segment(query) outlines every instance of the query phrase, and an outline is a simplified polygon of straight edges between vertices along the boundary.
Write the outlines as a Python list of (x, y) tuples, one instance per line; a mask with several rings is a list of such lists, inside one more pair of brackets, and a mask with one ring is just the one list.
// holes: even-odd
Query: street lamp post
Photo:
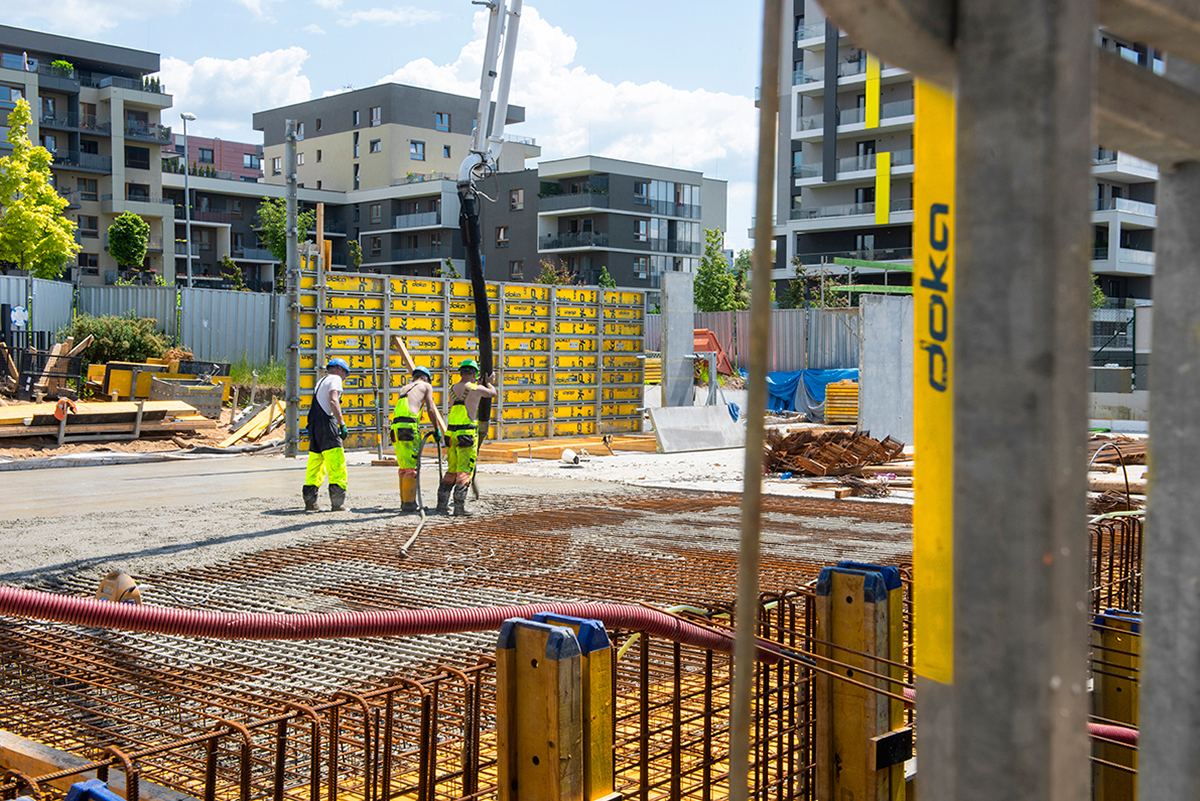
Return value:
[(179, 115), (183, 121), (183, 128), (185, 143), (184, 161), (185, 165), (184, 173), (185, 177), (185, 194), (186, 282), (187, 289), (192, 287), (192, 256), (191, 223), (191, 200), (189, 184), (189, 172), (190, 168), (189, 155), (189, 148), (187, 134), (187, 122), (196, 120), (196, 115), (188, 112), (184, 112)]

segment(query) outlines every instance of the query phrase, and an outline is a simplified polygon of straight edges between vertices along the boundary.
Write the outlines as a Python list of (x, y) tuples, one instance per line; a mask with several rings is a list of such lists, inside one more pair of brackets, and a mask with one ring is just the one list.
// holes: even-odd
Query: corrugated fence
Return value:
[(130, 314), (156, 320), (156, 329), (167, 336), (172, 342), (178, 338), (177, 293), (174, 288), (154, 286), (85, 286), (80, 288), (78, 299), (78, 312), (96, 316), (121, 316)]
[[(264, 364), (273, 354), (272, 342), (277, 340), (271, 328), (277, 328), (272, 312), (275, 296), (262, 293), (239, 292), (209, 289), (182, 289), (181, 294), (181, 316), (180, 341), (190, 347), (199, 359), (213, 361), (236, 362), (244, 358), (252, 364)], [(282, 359), (282, 352), (275, 357)]]

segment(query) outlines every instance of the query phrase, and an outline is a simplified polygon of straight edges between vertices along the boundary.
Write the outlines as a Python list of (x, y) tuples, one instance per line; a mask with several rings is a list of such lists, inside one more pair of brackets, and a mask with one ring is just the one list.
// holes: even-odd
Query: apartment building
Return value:
[[(829, 264), (837, 257), (907, 265), (912, 260), (913, 133), (915, 122), (913, 76), (860, 50), (829, 20), (815, 0), (793, 0), (783, 12), (793, 34), (788, 45), (793, 69), (781, 75), (775, 234), (777, 255), (773, 277), (778, 281), (794, 277), (794, 261), (813, 269), (840, 272)], [(1105, 294), (1123, 304), (1128, 299), (1149, 298), (1154, 261), (1153, 251), (1155, 165), (1125, 154), (1100, 149), (1095, 157), (1096, 202), (1092, 212), (1096, 229), (1093, 265)], [(1161, 71), (1162, 61), (1151, 51), (1099, 31), (1097, 42), (1134, 62)], [(865, 282), (881, 282), (884, 271), (862, 270), (858, 278)], [(909, 275), (891, 272), (888, 283), (908, 283)]]
[(116, 275), (118, 267), (106, 249), (106, 230), (117, 215), (130, 210), (150, 224), (150, 249), (145, 266), (170, 274), (172, 259), (164, 260), (164, 220), (170, 237), (172, 207), (163, 197), (159, 153), (163, 145), (171, 142), (171, 130), (162, 117), (173, 101), (155, 75), (159, 69), (159, 54), (0, 25), (0, 118), (5, 122), (18, 97), (29, 101), (34, 119), (29, 136), (52, 152), (54, 184), (70, 204), (65, 213), (79, 225), (80, 255), (64, 277), (96, 284)]
[(262, 162), (264, 155), (264, 145), (188, 135), (186, 144), (184, 134), (175, 134), (171, 145), (163, 149), (163, 171), (182, 173), (185, 158), (195, 172), (214, 173), (221, 177), (255, 183), (263, 180)]

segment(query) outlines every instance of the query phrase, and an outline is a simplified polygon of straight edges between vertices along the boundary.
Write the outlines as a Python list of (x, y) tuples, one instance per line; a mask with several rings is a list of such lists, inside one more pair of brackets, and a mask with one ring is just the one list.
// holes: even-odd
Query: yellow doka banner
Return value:
[(952, 311), (953, 307), (956, 125), (954, 97), (931, 83), (917, 80), (915, 90), (916, 115), (913, 242), (914, 246), (914, 443), (916, 455), (916, 496), (913, 515), (914, 553), (915, 668), (920, 676), (946, 684), (953, 683), (954, 622), (953, 617), (953, 385)]

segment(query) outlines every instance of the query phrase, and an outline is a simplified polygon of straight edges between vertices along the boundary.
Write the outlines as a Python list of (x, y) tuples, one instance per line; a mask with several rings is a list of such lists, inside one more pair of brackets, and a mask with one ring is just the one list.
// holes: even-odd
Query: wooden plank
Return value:
[(220, 448), (226, 448), (242, 440), (251, 434), (260, 427), (265, 428), (272, 415), (277, 411), (277, 407), (274, 402), (255, 415), (248, 424), (240, 428), (216, 446)]
[[(167, 433), (217, 428), (215, 421), (203, 419), (201, 420), (176, 420), (172, 421), (142, 422), (141, 433)], [(101, 433), (128, 434), (132, 431), (134, 423), (71, 424), (69, 421), (66, 430), (68, 437), (72, 434)], [(58, 425), (39, 425), (7, 427), (0, 429), (0, 439), (39, 436), (58, 436)]]
[(3, 352), (5, 367), (9, 375), (14, 382), (19, 380), (19, 373), (5, 343), (0, 342), (0, 351)]
[(410, 373), (415, 369), (415, 364), (401, 336), (397, 335), (392, 335), (391, 340), (393, 344), (401, 354)]
[[(76, 403), (77, 412), (76, 417), (91, 422), (102, 422), (106, 419), (117, 418), (123, 415), (136, 415), (138, 403), (128, 402), (93, 402)], [(53, 401), (37, 404), (30, 404), (0, 407), (0, 426), (13, 425), (22, 425), (26, 418), (35, 417), (34, 424), (42, 424), (37, 418), (53, 418), (56, 405)], [(158, 418), (195, 415), (198, 411), (192, 406), (183, 401), (143, 401), (143, 420)], [(54, 420), (46, 419), (44, 424), (50, 424)]]
[(57, 343), (50, 348), (49, 356), (42, 371), (34, 385), (35, 389), (43, 391), (49, 390), (53, 381), (51, 374), (57, 371), (61, 358), (65, 352), (69, 351), (73, 344), (73, 338), (69, 338), (63, 343)]
[(68, 357), (76, 357), (94, 341), (94, 335), (89, 334), (87, 337), (78, 344), (69, 349), (66, 355)]
[(885, 474), (890, 474), (898, 476), (913, 476), (915, 465), (913, 462), (890, 462), (877, 465), (862, 465), (858, 470), (863, 476), (871, 476)]

